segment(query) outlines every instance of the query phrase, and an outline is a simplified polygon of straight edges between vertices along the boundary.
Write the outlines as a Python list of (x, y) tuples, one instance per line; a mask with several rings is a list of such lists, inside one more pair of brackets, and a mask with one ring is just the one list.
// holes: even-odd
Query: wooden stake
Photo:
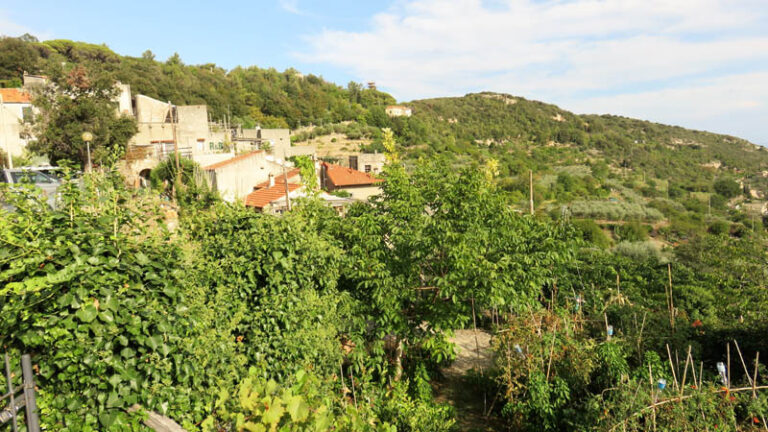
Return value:
[(550, 349), (549, 360), (547, 369), (546, 380), (548, 382), (550, 375), (550, 371), (553, 358), (554, 345), (556, 340), (556, 339), (557, 322), (556, 321), (553, 330), (553, 337)]
[(666, 344), (666, 346), (668, 354), (669, 362), (672, 373), (674, 379), (675, 389), (678, 390), (680, 389), (672, 359), (670, 349), (668, 344)]
[(668, 263), (668, 268), (669, 290), (669, 302), (670, 324), (672, 329), (674, 330), (675, 324), (675, 312), (673, 296), (673, 290), (671, 270), (671, 263)]
[(756, 354), (755, 363), (754, 374), (752, 380), (752, 398), (756, 400), (756, 383), (758, 371), (759, 359), (759, 350)]
[(354, 384), (354, 379), (352, 371), (352, 367), (350, 367), (349, 370), (351, 387), (353, 396), (353, 400), (355, 405), (356, 410), (357, 409), (357, 405), (356, 394)]
[(749, 372), (742, 354), (738, 345), (737, 341), (734, 339), (734, 343), (742, 365), (744, 370), (744, 372), (750, 384), (752, 384), (752, 379)]
[(342, 387), (342, 401), (343, 399), (345, 406), (347, 401), (345, 391), (344, 391), (346, 387), (343, 372), (343, 365), (344, 364), (340, 363), (340, 376)]
[(698, 383), (695, 366), (695, 363), (690, 352), (690, 348), (689, 350), (689, 358), (691, 366), (694, 384), (694, 386), (697, 386), (698, 388)]
[(689, 360), (691, 356), (691, 346), (689, 345), (685, 363), (684, 370), (681, 383), (680, 390), (680, 396), (682, 396), (684, 392), (686, 378), (687, 376), (687, 372)]
[(649, 372), (649, 379), (651, 384), (652, 406), (652, 420), (653, 430), (656, 431), (656, 406), (657, 402), (656, 399), (655, 386), (653, 380), (651, 364), (649, 362), (648, 366)]
[[(639, 333), (637, 345), (638, 355), (641, 351), (642, 347), (642, 339), (644, 328), (644, 326), (646, 322), (647, 314), (647, 310), (644, 314), (640, 329), (640, 333)], [(671, 356), (670, 358), (670, 363), (671, 361)], [(669, 350), (668, 345), (667, 348)]]
[(731, 378), (730, 357), (730, 344), (727, 344), (727, 372), (726, 387), (729, 391), (731, 387)]
[(529, 200), (530, 214), (534, 216), (534, 210), (533, 183), (532, 170), (529, 170)]

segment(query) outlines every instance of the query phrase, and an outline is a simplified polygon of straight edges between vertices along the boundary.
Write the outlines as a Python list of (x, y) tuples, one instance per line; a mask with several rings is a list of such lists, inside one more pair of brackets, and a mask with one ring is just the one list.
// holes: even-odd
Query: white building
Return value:
[(412, 114), (412, 108), (401, 105), (391, 105), (386, 107), (385, 111), (388, 116), (393, 117), (399, 117), (403, 116), (410, 117)]
[(34, 120), (34, 112), (31, 100), (31, 96), (29, 92), (23, 89), (11, 88), (0, 89), (0, 147), (4, 152), (13, 156), (17, 157), (22, 155), (27, 144), (31, 140), (28, 130)]

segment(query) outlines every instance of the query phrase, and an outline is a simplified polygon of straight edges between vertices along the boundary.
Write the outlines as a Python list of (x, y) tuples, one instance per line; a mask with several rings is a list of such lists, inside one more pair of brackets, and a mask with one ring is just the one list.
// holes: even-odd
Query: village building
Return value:
[(285, 174), (287, 173), (289, 182), (296, 181), (300, 182), (300, 169), (289, 166), (288, 162), (273, 157), (262, 150), (257, 150), (235, 156), (229, 159), (203, 167), (210, 185), (216, 190), (225, 201), (231, 202), (242, 199), (255, 190), (267, 188), (271, 184), (285, 184)]
[(349, 168), (367, 173), (371, 173), (376, 174), (381, 172), (386, 162), (386, 155), (382, 153), (357, 153), (348, 157)]
[(353, 199), (362, 201), (367, 200), (372, 196), (380, 193), (380, 189), (379, 184), (384, 180), (374, 177), (372, 174), (363, 172), (339, 165), (323, 162), (321, 165), (321, 186), (326, 190), (330, 192), (337, 191), (344, 191), (349, 193)]
[(292, 146), (290, 138), (290, 129), (264, 129), (259, 127), (250, 129), (235, 128), (232, 139), (238, 152), (256, 150), (265, 150), (269, 153), (282, 158), (304, 155), (315, 157), (316, 153), (316, 146)]
[(4, 88), (0, 90), (0, 141), (2, 144), (1, 150), (13, 157), (18, 157), (22, 155), (28, 143), (32, 138), (29, 132), (30, 127), (34, 121), (34, 110), (32, 104), (30, 93), (24, 89), (12, 88)]
[[(338, 214), (343, 215), (347, 206), (354, 202), (353, 199), (336, 196), (320, 191), (313, 194), (306, 187), (301, 184), (301, 178), (296, 179), (292, 178), (288, 184), (287, 189), (285, 182), (277, 182), (280, 176), (271, 179), (266, 186), (255, 188), (255, 190), (246, 197), (244, 201), (245, 205), (259, 212), (271, 214), (282, 214), (289, 209), (289, 201), (291, 206), (296, 205), (296, 203), (311, 196), (320, 200), (327, 205), (335, 210)], [(288, 196), (286, 200), (286, 192)]]
[(124, 173), (128, 181), (135, 184), (142, 180), (148, 179), (151, 171), (159, 162), (173, 156), (177, 150), (180, 156), (189, 158), (202, 165), (209, 165), (234, 157), (235, 153), (229, 144), (228, 134), (221, 126), (209, 123), (207, 105), (178, 106), (139, 94), (132, 96), (128, 85), (118, 84), (120, 93), (117, 99), (118, 112), (123, 115), (132, 115), (136, 118), (138, 131), (129, 141), (125, 159)]
[(402, 117), (400, 116), (410, 117), (412, 114), (412, 108), (401, 105), (388, 105), (385, 110), (386, 114), (391, 117)]
[(277, 184), (273, 182), (270, 186), (265, 187), (255, 190), (246, 196), (244, 202), (245, 205), (263, 213), (280, 214), (288, 209), (288, 202), (286, 199), (286, 190), (290, 201), (299, 198), (298, 192), (304, 185), (294, 183), (284, 184)]

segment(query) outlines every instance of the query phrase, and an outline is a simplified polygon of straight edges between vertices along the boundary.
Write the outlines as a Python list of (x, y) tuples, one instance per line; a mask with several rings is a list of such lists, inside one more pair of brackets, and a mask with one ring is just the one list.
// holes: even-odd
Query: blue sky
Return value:
[(207, 2), (115, 2), (38, 0), (32, 8), (21, 2), (0, 0), (0, 34), (13, 35), (29, 32), (43, 39), (62, 38), (106, 44), (118, 53), (137, 56), (149, 48), (162, 60), (176, 52), (189, 64), (212, 62), (230, 68), (240, 64), (282, 69), (294, 67), (344, 85), (347, 81), (374, 81), (402, 101), (418, 98), (462, 95), (471, 91), (492, 90), (549, 102), (579, 113), (612, 113), (740, 136), (765, 145), (768, 140), (768, 0), (473, 0), (315, 1), (299, 0)]

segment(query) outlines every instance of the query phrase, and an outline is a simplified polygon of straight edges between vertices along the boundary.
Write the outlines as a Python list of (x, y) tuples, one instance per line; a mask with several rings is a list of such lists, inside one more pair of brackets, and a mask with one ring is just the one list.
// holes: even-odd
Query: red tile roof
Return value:
[(331, 182), (337, 187), (350, 186), (359, 186), (370, 185), (384, 181), (369, 174), (339, 165), (326, 163), (324, 161), (323, 165), (325, 168), (326, 175)]
[(3, 103), (31, 103), (31, 95), (27, 92), (20, 89), (12, 88), (0, 88), (0, 94), (2, 97)]
[[(286, 191), (285, 184), (282, 184), (258, 190), (251, 193), (246, 196), (245, 203), (247, 207), (263, 208), (275, 201), (280, 199), (284, 199)], [(292, 192), (302, 187), (302, 185), (289, 183), (288, 186), (289, 191)]]
[[(287, 172), (287, 176), (289, 180), (294, 177), (300, 174), (300, 168), (293, 168)], [(275, 184), (285, 184), (285, 175), (281, 173), (274, 176)], [(265, 188), (269, 186), (269, 180), (263, 182), (256, 185), (255, 188)]]
[(238, 162), (248, 158), (256, 154), (264, 152), (261, 150), (257, 150), (252, 152), (239, 155), (224, 161), (219, 162), (205, 167), (202, 169), (207, 170), (215, 170), (236, 162)]

